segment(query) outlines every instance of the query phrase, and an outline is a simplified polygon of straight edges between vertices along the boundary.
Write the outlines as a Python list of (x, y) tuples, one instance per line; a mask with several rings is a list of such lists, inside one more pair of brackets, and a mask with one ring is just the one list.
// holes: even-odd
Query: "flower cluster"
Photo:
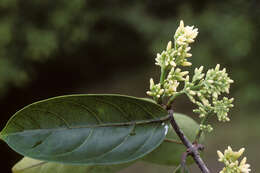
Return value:
[[(223, 93), (229, 93), (230, 84), (234, 82), (228, 76), (225, 69), (220, 70), (220, 65), (219, 64), (213, 69), (207, 70), (207, 74), (203, 73), (203, 66), (195, 69), (194, 74), (191, 82), (188, 77), (185, 82), (185, 89), (184, 87), (185, 92), (191, 101), (196, 104), (199, 108), (193, 109), (194, 112), (199, 114), (201, 119), (209, 114), (213, 113), (217, 114), (218, 120), (224, 122), (229, 121), (228, 113), (230, 108), (234, 106), (232, 103), (234, 99), (233, 98), (229, 99), (226, 96), (221, 99), (218, 97)], [(208, 127), (207, 129), (212, 129)]]
[(212, 126), (208, 124), (209, 125), (200, 124), (200, 129), (203, 131), (211, 132), (213, 130)]
[(161, 97), (160, 96), (164, 93), (164, 89), (161, 88), (161, 84), (160, 83), (155, 85), (153, 80), (151, 77), (150, 82), (150, 91), (147, 91), (147, 94), (151, 96), (152, 96), (157, 99)]
[(194, 42), (194, 39), (197, 37), (198, 33), (198, 29), (193, 26), (188, 26), (184, 27), (184, 25), (183, 21), (181, 21), (179, 27), (178, 27), (174, 36), (175, 44), (175, 52), (177, 56), (176, 61), (177, 64), (181, 64), (183, 66), (188, 66), (193, 65), (189, 62), (188, 62), (186, 58), (188, 58), (192, 56), (191, 52), (190, 54), (189, 52), (191, 48), (190, 46), (189, 48), (189, 44)]
[(157, 54), (156, 60), (155, 64), (161, 66), (161, 68), (175, 67), (177, 65), (187, 66), (191, 66), (192, 64), (186, 60), (193, 55), (189, 52), (191, 48), (190, 46), (189, 48), (189, 44), (193, 43), (198, 34), (198, 29), (193, 26), (185, 26), (184, 28), (184, 24), (181, 20), (179, 27), (178, 27), (174, 36), (174, 48), (172, 48), (172, 41), (169, 41), (166, 50), (164, 50), (161, 54)]
[(246, 157), (243, 158), (239, 164), (238, 158), (243, 154), (243, 153), (245, 149), (243, 148), (236, 152), (232, 150), (233, 149), (229, 146), (224, 152), (224, 155), (222, 152), (218, 151), (217, 152), (219, 158), (219, 162), (223, 162), (225, 165), (225, 167), (218, 173), (248, 173), (252, 170), (248, 168), (251, 166), (250, 165), (246, 163)]
[[(205, 74), (203, 71), (203, 66), (195, 69), (193, 77), (190, 80), (189, 71), (181, 71), (181, 67), (192, 65), (187, 59), (193, 55), (190, 52), (190, 44), (193, 43), (198, 34), (198, 29), (193, 26), (185, 26), (182, 20), (176, 31), (174, 37), (174, 47), (172, 41), (169, 41), (167, 47), (162, 53), (157, 55), (155, 64), (161, 66), (161, 76), (160, 83), (154, 84), (153, 78), (150, 81), (150, 91), (146, 91), (148, 95), (153, 97), (160, 103), (168, 99), (167, 107), (175, 98), (175, 97), (181, 94), (186, 94), (192, 103), (197, 104), (197, 108), (192, 111), (198, 113), (200, 118), (203, 118), (200, 127), (201, 130), (206, 131), (212, 131), (213, 128), (209, 125), (207, 125), (203, 119), (207, 119), (209, 115), (216, 114), (219, 121), (225, 122), (230, 120), (228, 116), (228, 112), (233, 105), (232, 103), (234, 98), (220, 97), (222, 93), (229, 93), (230, 84), (233, 83), (226, 72), (226, 69), (221, 69), (219, 64), (213, 69), (209, 69)], [(177, 87), (183, 86), (180, 82), (184, 83), (184, 87), (180, 89)]]
[[(188, 71), (184, 71), (179, 67), (190, 66), (193, 64), (187, 60), (193, 55), (190, 52), (190, 44), (193, 43), (198, 34), (198, 29), (193, 26), (185, 26), (182, 20), (176, 31), (174, 37), (174, 47), (172, 41), (169, 41), (167, 47), (162, 53), (157, 55), (155, 64), (161, 67), (161, 72), (160, 83), (154, 85), (154, 80), (150, 78), (150, 91), (146, 91), (148, 95), (153, 97), (156, 102), (162, 104), (168, 108), (176, 97), (182, 94), (186, 94), (192, 103), (194, 103), (198, 107), (192, 111), (198, 113), (200, 118), (202, 118), (200, 125), (200, 129), (197, 134), (195, 141), (198, 140), (202, 131), (212, 131), (213, 129), (211, 125), (206, 123), (208, 118), (213, 114), (216, 114), (219, 121), (224, 122), (229, 121), (228, 112), (233, 105), (232, 103), (234, 99), (232, 98), (223, 97), (222, 94), (229, 94), (230, 85), (234, 82), (228, 75), (225, 68), (221, 69), (218, 63), (215, 68), (209, 70), (205, 73), (202, 66), (194, 69), (194, 74), (191, 79)], [(219, 151), (217, 153), (219, 157), (219, 161), (224, 163), (226, 165), (220, 173), (248, 173), (252, 170), (249, 169), (250, 165), (246, 163), (246, 156), (239, 163), (238, 159), (244, 153), (244, 147), (237, 152), (233, 151), (230, 146), (228, 149), (224, 151), (224, 154)], [(179, 90), (178, 86), (183, 86), (183, 88)]]
[(173, 67), (168, 74), (168, 75), (165, 81), (164, 80), (165, 95), (170, 96), (174, 95), (177, 91), (177, 87), (179, 86), (180, 82), (185, 80), (184, 76), (188, 75), (189, 72), (187, 71), (181, 71), (181, 69), (179, 68), (175, 68)]
[[(179, 81), (184, 81), (184, 77), (189, 73), (187, 71), (181, 72), (181, 68), (176, 68), (176, 66), (191, 66), (192, 64), (185, 59), (192, 56), (192, 54), (188, 52), (190, 51), (191, 47), (189, 47), (189, 44), (192, 43), (198, 34), (198, 29), (193, 26), (185, 26), (184, 28), (184, 24), (182, 20), (174, 36), (174, 49), (172, 46), (172, 41), (169, 41), (167, 46), (165, 50), (160, 54), (158, 53), (156, 59), (155, 57), (156, 62), (155, 64), (160, 66), (163, 70), (167, 71), (168, 69), (169, 73), (166, 79), (160, 84), (152, 85), (158, 89), (153, 88), (153, 90), (152, 90), (150, 86), (150, 90), (146, 93), (150, 96), (156, 96), (158, 99), (161, 95), (165, 94), (166, 96), (170, 96), (174, 95), (177, 91), (177, 87), (179, 86)], [(157, 92), (162, 88), (159, 87), (163, 86), (164, 88), (163, 94), (158, 94), (161, 92)], [(153, 81), (154, 80), (150, 80), (150, 82)], [(150, 85), (151, 86), (152, 82)]]
[(172, 43), (173, 42), (169, 41), (167, 46), (166, 50), (164, 50), (160, 55), (158, 52), (156, 59), (155, 57), (156, 62), (155, 64), (160, 66), (162, 68), (167, 68), (171, 66), (174, 67), (176, 66), (175, 59), (175, 52), (173, 48), (172, 50)]

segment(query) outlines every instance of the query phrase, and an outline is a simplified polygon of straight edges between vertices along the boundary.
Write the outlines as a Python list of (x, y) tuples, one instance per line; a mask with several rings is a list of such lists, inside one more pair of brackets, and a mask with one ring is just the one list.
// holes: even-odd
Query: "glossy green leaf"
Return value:
[(167, 113), (163, 108), (158, 105), (146, 100), (127, 96), (113, 95), (68, 95), (49, 99), (34, 103), (17, 112), (9, 121), (4, 129), (1, 133), (1, 137), (9, 146), (22, 155), (30, 157), (35, 159), (73, 164), (98, 165), (123, 163), (137, 159), (149, 153), (159, 146), (164, 139), (169, 127), (163, 123), (167, 118)]
[(133, 163), (120, 164), (116, 165), (96, 166), (73, 165), (67, 165), (58, 163), (42, 161), (37, 160), (26, 157), (25, 157), (20, 161), (12, 168), (12, 172), (15, 173), (115, 173), (122, 169), (123, 169), (131, 165)]
[[(180, 164), (182, 154), (186, 151), (186, 147), (182, 144), (173, 143), (164, 141), (156, 150), (155, 150), (149, 154), (142, 158), (145, 162), (146, 161), (158, 164), (165, 165), (176, 166)], [(199, 126), (193, 119), (188, 116), (179, 113), (175, 113), (174, 116), (176, 121), (181, 129), (190, 141), (194, 141), (196, 133), (199, 128)], [(170, 139), (178, 141), (180, 141), (177, 135), (174, 130), (170, 126), (166, 139)], [(188, 156), (187, 163), (192, 163), (193, 160), (189, 157)]]

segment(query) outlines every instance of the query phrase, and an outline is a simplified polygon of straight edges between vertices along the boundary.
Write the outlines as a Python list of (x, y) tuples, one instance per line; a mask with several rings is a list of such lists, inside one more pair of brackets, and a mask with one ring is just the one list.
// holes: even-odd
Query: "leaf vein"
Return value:
[(160, 127), (160, 123), (159, 126), (158, 126), (152, 129), (154, 130), (151, 132), (151, 134), (139, 148), (138, 150), (137, 150), (128, 157), (130, 158), (135, 154), (141, 149), (144, 147), (147, 142), (148, 141), (152, 138), (157, 128)]
[(61, 116), (57, 113), (52, 112), (47, 110), (41, 109), (30, 109), (32, 110), (44, 112), (51, 113), (49, 114), (53, 115), (59, 119), (63, 121), (64, 125), (68, 128), (70, 128), (70, 126), (68, 122), (63, 118), (61, 117), (63, 116)]
[(96, 98), (94, 99), (100, 102), (103, 102), (104, 103), (112, 106), (116, 109), (121, 113), (122, 113), (122, 116), (128, 121), (130, 121), (128, 117), (124, 115), (127, 115), (127, 113), (125, 112), (118, 106), (109, 102), (99, 99)]
[(127, 141), (128, 137), (129, 137), (131, 132), (134, 128), (134, 127), (133, 125), (132, 129), (131, 129), (129, 134), (125, 136), (123, 140), (118, 144), (109, 150), (102, 154), (102, 155), (87, 159), (88, 160), (83, 160), (85, 161), (95, 159), (99, 159), (104, 157), (111, 152), (119, 147), (125, 142)]
[(92, 135), (93, 134), (93, 130), (92, 128), (88, 135), (85, 139), (84, 141), (83, 139), (83, 142), (70, 151), (69, 151), (65, 153), (53, 155), (54, 157), (58, 157), (67, 155), (72, 153), (82, 147), (82, 146), (87, 144), (88, 140)]
[(149, 115), (151, 115), (152, 118), (158, 118), (156, 117), (152, 114), (152, 113), (147, 110), (141, 105), (138, 104), (131, 101), (130, 100), (131, 103), (137, 105), (139, 107), (145, 112)]
[(96, 113), (89, 108), (88, 109), (87, 105), (85, 105), (78, 103), (74, 101), (73, 101), (69, 100), (71, 101), (67, 101), (65, 102), (70, 102), (76, 105), (80, 106), (86, 110), (93, 116), (94, 116), (94, 117), (99, 124), (103, 123), (103, 121), (98, 117)]

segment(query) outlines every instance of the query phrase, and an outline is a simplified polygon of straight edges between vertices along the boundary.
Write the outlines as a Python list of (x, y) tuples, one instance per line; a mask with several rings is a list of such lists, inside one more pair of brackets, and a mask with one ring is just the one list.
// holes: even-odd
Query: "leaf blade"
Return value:
[(57, 97), (34, 103), (17, 112), (10, 120), (7, 125), (1, 133), (2, 137), (9, 146), (19, 153), (36, 159), (63, 163), (96, 165), (113, 164), (128, 162), (139, 158), (155, 149), (163, 140), (165, 136), (166, 126), (161, 125), (167, 113), (163, 108), (149, 101), (132, 97), (116, 95), (72, 95), (68, 96)]
[(102, 166), (98, 166), (72, 165), (68, 165), (57, 163), (48, 162), (42, 161), (37, 160), (26, 157), (22, 159), (17, 163), (13, 166), (12, 171), (14, 173), (54, 173), (52, 172), (59, 173), (69, 173), (73, 172), (78, 173), (114, 173), (129, 166), (134, 163), (121, 164), (119, 165)]

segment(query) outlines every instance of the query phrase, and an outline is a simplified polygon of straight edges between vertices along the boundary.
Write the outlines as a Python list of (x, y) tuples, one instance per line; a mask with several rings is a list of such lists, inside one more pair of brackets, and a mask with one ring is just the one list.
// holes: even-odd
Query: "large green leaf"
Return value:
[(37, 160), (26, 157), (25, 157), (20, 161), (12, 168), (12, 172), (15, 173), (115, 173), (122, 169), (123, 169), (131, 165), (132, 163), (133, 162), (129, 163), (115, 165), (97, 166), (98, 165), (93, 166), (75, 165), (67, 165), (58, 163), (42, 161)]
[(160, 145), (165, 137), (168, 127), (164, 122), (167, 118), (167, 113), (163, 108), (158, 105), (146, 100), (127, 96), (113, 95), (68, 95), (44, 100), (30, 105), (17, 112), (9, 121), (4, 129), (1, 133), (1, 138), (12, 148), (23, 155), (36, 159), (50, 161), (73, 164), (98, 165), (123, 163), (137, 159), (152, 151)]
[[(143, 158), (142, 159), (146, 161), (158, 164), (165, 165), (176, 166), (180, 164), (182, 155), (186, 150), (186, 147), (182, 144), (167, 142), (163, 142), (158, 148)], [(193, 141), (199, 128), (199, 125), (191, 118), (190, 117), (183, 114), (178, 113), (174, 113), (174, 117), (177, 123), (187, 138), (191, 141)], [(170, 140), (180, 141), (179, 138), (173, 129), (170, 126), (166, 139), (172, 139)], [(193, 159), (192, 160), (189, 156), (186, 163), (192, 163)], [(202, 135), (202, 140), (200, 141), (203, 141), (203, 137)]]

